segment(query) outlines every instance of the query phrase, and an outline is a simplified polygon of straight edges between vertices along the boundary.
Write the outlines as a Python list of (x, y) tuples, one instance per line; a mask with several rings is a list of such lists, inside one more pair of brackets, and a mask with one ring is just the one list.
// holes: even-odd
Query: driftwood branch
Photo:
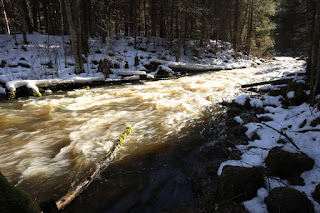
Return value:
[(300, 148), (296, 145), (292, 139), (292, 138), (289, 137), (285, 132), (281, 131), (278, 130), (274, 128), (267, 124), (263, 123), (261, 123), (261, 124), (266, 126), (272, 129), (277, 132), (281, 135), (285, 137), (288, 141), (289, 142), (297, 149), (300, 150)]
[[(128, 126), (125, 130), (120, 136), (118, 140), (113, 146), (110, 151), (102, 160), (97, 166), (96, 168), (90, 170), (89, 174), (75, 187), (69, 191), (66, 195), (61, 198), (56, 202), (55, 203), (56, 207), (55, 205), (54, 209), (62, 210), (63, 209), (73, 200), (86, 189), (98, 174), (109, 165), (108, 163), (114, 159), (118, 150), (119, 150), (125, 141), (127, 136), (131, 134), (132, 130), (132, 126)], [(46, 213), (45, 210), (44, 213)]]

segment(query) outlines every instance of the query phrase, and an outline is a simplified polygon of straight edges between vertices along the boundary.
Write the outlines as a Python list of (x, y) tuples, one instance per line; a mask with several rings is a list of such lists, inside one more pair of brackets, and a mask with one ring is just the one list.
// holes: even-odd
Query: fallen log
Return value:
[(266, 81), (260, 82), (249, 84), (241, 85), (241, 88), (246, 88), (258, 86), (262, 85), (271, 84), (287, 84), (291, 83), (293, 79), (280, 79), (276, 80)]
[(200, 65), (194, 65), (176, 64), (168, 64), (168, 67), (175, 71), (181, 72), (182, 71), (190, 73), (191, 72), (200, 72), (213, 71), (217, 71), (224, 70), (224, 67), (220, 66), (216, 66)]
[(97, 166), (95, 169), (90, 170), (90, 171), (86, 177), (76, 186), (72, 189), (65, 195), (57, 201), (55, 203), (50, 201), (46, 202), (42, 205), (41, 206), (43, 213), (48, 213), (59, 212), (56, 210), (62, 210), (72, 201), (85, 190), (99, 173), (108, 166), (111, 161), (116, 157), (116, 154), (121, 147), (125, 141), (127, 136), (131, 134), (132, 130), (132, 126), (128, 126), (125, 130), (120, 136), (118, 140), (113, 146), (110, 151), (102, 160)]

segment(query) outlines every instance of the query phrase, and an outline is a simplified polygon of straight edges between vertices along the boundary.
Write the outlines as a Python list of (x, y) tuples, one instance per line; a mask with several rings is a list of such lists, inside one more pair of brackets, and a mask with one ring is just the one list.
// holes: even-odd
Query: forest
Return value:
[[(64, 1), (58, 0), (19, 0), (15, 1), (1, 0), (1, 12), (0, 27), (1, 33), (11, 34), (24, 33), (24, 43), (28, 43), (27, 34), (34, 32), (52, 35), (65, 35), (70, 34), (76, 66), (76, 72), (83, 72), (82, 58), (78, 56), (89, 52), (88, 37), (98, 36), (105, 42), (108, 37), (114, 37), (118, 39), (122, 35), (126, 36), (141, 37), (155, 36), (167, 39), (167, 49), (174, 51), (178, 62), (182, 49), (186, 49), (187, 40), (200, 40), (200, 47), (205, 39), (210, 39), (220, 40), (232, 43), (233, 47), (236, 51), (242, 51), (248, 54), (265, 56), (276, 53), (297, 54), (309, 56), (308, 76), (315, 92), (318, 91), (316, 72), (318, 52), (318, 30), (318, 0), (228, 0), (224, 1), (214, 0), (172, 0), (168, 1), (150, 0), (121, 0), (117, 1), (109, 0), (102, 1), (94, 0), (68, 0)], [(174, 42), (175, 38), (179, 40)]]

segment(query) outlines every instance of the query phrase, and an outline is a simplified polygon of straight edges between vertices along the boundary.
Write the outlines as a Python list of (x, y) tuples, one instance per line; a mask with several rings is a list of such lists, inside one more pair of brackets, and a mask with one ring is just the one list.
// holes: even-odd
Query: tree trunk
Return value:
[(8, 19), (6, 13), (4, 5), (4, 1), (2, 0), (1, 1), (1, 13), (2, 13), (5, 24), (6, 30), (6, 34), (8, 35), (12, 34), (10, 32), (10, 28)]
[(65, 44), (64, 35), (64, 24), (63, 11), (63, 7), (61, 1), (62, 0), (59, 0), (60, 7), (61, 23), (61, 28), (62, 42), (64, 53), (64, 58), (65, 68), (67, 67), (66, 52)]
[(170, 35), (169, 48), (172, 48), (172, 44), (174, 36), (174, 0), (171, 0), (171, 23), (170, 32), (171, 30)]
[(255, 1), (251, 0), (251, 4), (250, 15), (248, 26), (247, 39), (247, 53), (248, 57), (250, 57), (251, 51), (251, 42), (253, 27), (253, 20), (254, 6), (254, 2)]
[(39, 2), (36, 0), (32, 0), (32, 15), (33, 25), (33, 29), (38, 32), (40, 32), (40, 28), (38, 24), (38, 20), (39, 8)]
[(319, 83), (320, 77), (320, 64), (319, 59), (320, 61), (320, 46), (319, 48), (320, 42), (320, 1), (318, 0), (316, 4), (316, 12), (315, 16), (314, 29), (312, 42), (312, 46), (311, 65), (311, 73), (312, 71), (311, 78), (311, 89), (312, 98), (313, 102), (314, 102), (316, 95), (320, 93), (319, 89), (320, 87)]
[(243, 21), (243, 22), (240, 33), (239, 33), (237, 41), (238, 41), (238, 44), (241, 44), (241, 40), (242, 34), (244, 30), (245, 25), (247, 18), (248, 10), (250, 2), (249, 0), (247, 2), (245, 14)]
[(235, 52), (235, 56), (237, 59), (238, 45), (237, 39), (238, 37), (238, 31), (239, 15), (239, 0), (236, 0), (235, 6), (234, 21), (233, 39), (233, 47)]
[(90, 22), (89, 22), (91, 6), (91, 0), (83, 0), (82, 2), (81, 9), (81, 13), (82, 11), (81, 17), (83, 17), (81, 21), (81, 33), (82, 52), (87, 56), (89, 52), (89, 46), (88, 42), (89, 36), (89, 30)]
[(145, 33), (144, 34), (146, 38), (148, 35), (148, 30), (147, 19), (147, 15), (146, 10), (147, 12), (146, 7), (146, 0), (144, 0), (143, 5), (144, 3), (143, 7), (144, 5), (144, 24), (145, 26), (144, 27)]
[(83, 67), (82, 69), (80, 63), (77, 49), (78, 49), (77, 45), (76, 36), (76, 32), (75, 32), (73, 20), (71, 10), (70, 4), (70, 0), (63, 0), (65, 1), (65, 5), (66, 11), (69, 27), (71, 39), (72, 47), (73, 54), (75, 62), (75, 73), (78, 74), (82, 73), (83, 71)]

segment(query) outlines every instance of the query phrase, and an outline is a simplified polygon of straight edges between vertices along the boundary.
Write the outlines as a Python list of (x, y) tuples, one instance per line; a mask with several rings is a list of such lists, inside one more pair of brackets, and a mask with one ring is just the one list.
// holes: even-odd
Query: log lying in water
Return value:
[[(121, 147), (125, 141), (127, 136), (131, 134), (132, 130), (132, 126), (128, 126), (125, 130), (120, 136), (118, 140), (113, 146), (110, 151), (97, 166), (95, 169), (90, 170), (90, 171), (86, 177), (75, 187), (71, 190), (65, 195), (56, 202), (55, 203), (56, 206), (47, 207), (49, 206), (44, 205), (42, 211), (43, 209), (43, 213), (49, 213), (58, 212), (55, 210), (62, 210), (72, 201), (85, 190), (99, 173), (108, 166), (111, 161), (115, 158), (117, 152)], [(48, 201), (48, 205), (54, 205), (54, 203)]]
[(248, 88), (262, 85), (271, 84), (286, 84), (291, 83), (293, 79), (278, 79), (280, 80), (276, 80), (266, 81), (260, 82), (249, 84), (241, 85), (241, 88)]

